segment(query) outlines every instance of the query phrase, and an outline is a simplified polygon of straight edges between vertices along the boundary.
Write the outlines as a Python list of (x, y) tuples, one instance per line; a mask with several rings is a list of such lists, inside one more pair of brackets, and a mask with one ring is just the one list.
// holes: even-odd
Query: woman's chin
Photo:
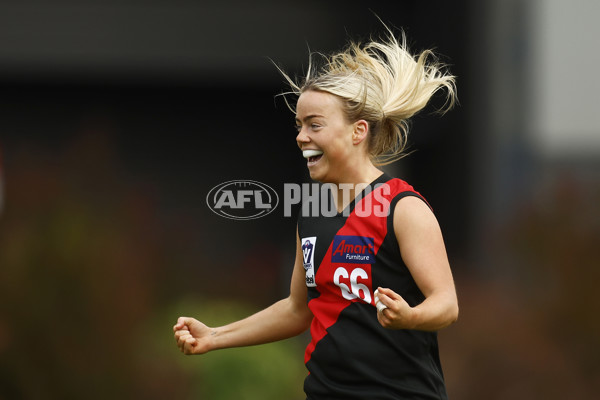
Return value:
[(321, 175), (317, 173), (310, 170), (309, 169), (309, 174), (311, 179), (318, 182), (322, 182), (322, 178)]

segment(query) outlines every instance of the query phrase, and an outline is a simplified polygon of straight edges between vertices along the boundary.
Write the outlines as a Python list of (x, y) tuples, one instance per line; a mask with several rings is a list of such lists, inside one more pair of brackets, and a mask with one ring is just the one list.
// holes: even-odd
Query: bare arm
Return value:
[(297, 235), (296, 256), (289, 296), (277, 302), (265, 309), (244, 319), (221, 327), (211, 328), (192, 318), (186, 317), (180, 317), (174, 327), (175, 337), (178, 346), (184, 354), (202, 354), (212, 350), (225, 348), (255, 345), (281, 340), (297, 335), (303, 332), (309, 327), (312, 315), (307, 305), (307, 292), (304, 275), (300, 241)]
[(458, 305), (454, 283), (445, 248), (441, 231), (438, 222), (429, 207), (421, 200), (413, 196), (408, 196), (398, 202), (394, 211), (394, 229), (403, 259), (417, 285), (426, 298), (422, 303), (414, 307), (410, 307), (399, 294), (384, 288), (379, 288), (379, 299), (387, 308), (378, 313), (378, 318), (383, 327), (395, 329), (439, 330), (453, 323), (458, 318)]

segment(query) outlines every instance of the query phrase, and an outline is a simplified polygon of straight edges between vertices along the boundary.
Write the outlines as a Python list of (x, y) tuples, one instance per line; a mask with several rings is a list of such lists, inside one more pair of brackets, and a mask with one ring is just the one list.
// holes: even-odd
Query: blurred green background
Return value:
[(600, 30), (591, 18), (600, 10), (591, 2), (467, 1), (450, 2), (308, 1), (298, 4), (262, 0), (255, 2), (68, 1), (46, 2), (32, 0), (0, 4), (0, 399), (303, 399), (305, 334), (283, 342), (250, 348), (225, 350), (198, 357), (184, 357), (175, 346), (171, 329), (179, 315), (193, 316), (210, 325), (224, 324), (255, 312), (288, 294), (295, 247), (295, 218), (284, 218), (282, 207), (262, 219), (232, 222), (210, 212), (204, 199), (212, 187), (228, 180), (251, 179), (270, 185), (281, 195), (284, 183), (309, 182), (294, 140), (293, 117), (278, 94), (286, 88), (269, 57), (295, 75), (307, 66), (307, 49), (326, 52), (342, 47), (349, 36), (359, 40), (383, 31), (374, 13), (391, 26), (404, 29), (414, 50), (434, 47), (458, 78), (460, 106), (442, 118), (426, 112), (413, 119), (411, 145), (416, 151), (387, 170), (411, 183), (430, 200), (442, 225), (456, 281), (461, 311), (458, 323), (440, 332), (441, 357), (451, 399), (590, 399), (600, 383), (600, 299), (595, 293), (600, 277), (598, 248), (600, 233), (600, 128), (595, 113), (600, 87), (582, 72), (599, 61), (595, 40)]

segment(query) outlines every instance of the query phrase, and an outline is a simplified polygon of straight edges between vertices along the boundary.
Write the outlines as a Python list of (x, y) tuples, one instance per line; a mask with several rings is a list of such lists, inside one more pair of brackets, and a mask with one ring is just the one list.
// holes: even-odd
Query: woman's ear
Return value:
[(354, 123), (354, 129), (352, 138), (353, 140), (353, 144), (356, 145), (360, 144), (367, 136), (369, 128), (368, 123), (364, 120), (358, 120), (358, 121)]

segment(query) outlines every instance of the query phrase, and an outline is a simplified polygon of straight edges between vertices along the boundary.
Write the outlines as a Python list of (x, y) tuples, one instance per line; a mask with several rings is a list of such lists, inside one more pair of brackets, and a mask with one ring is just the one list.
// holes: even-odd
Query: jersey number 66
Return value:
[[(340, 287), (342, 295), (346, 300), (351, 300), (359, 298), (367, 303), (371, 303), (371, 294), (369, 289), (364, 283), (358, 283), (358, 279), (365, 280), (369, 279), (368, 273), (363, 268), (356, 268), (349, 274), (346, 268), (342, 267), (339, 267), (335, 270), (333, 280), (335, 285)], [(349, 280), (350, 287), (345, 283), (340, 280)]]

